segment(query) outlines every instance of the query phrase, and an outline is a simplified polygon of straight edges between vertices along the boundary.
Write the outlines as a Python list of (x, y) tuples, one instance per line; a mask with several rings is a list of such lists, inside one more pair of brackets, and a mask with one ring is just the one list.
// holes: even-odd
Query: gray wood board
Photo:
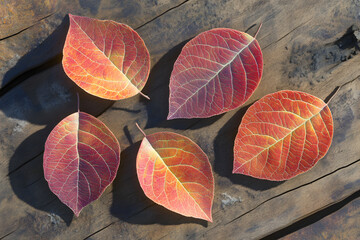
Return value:
[[(6, 65), (10, 59), (0, 58), (4, 75), (15, 68), (13, 75), (6, 80), (0, 100), (0, 211), (2, 222), (0, 233), (6, 239), (32, 239), (36, 238), (53, 239), (80, 239), (88, 237), (95, 239), (118, 239), (122, 237), (130, 239), (165, 239), (208, 238), (251, 239), (265, 236), (329, 205), (339, 201), (359, 190), (360, 128), (360, 75), (358, 51), (350, 43), (341, 48), (339, 42), (346, 40), (346, 32), (354, 24), (359, 23), (358, 6), (356, 1), (253, 1), (242, 3), (236, 0), (220, 1), (173, 1), (152, 1), (151, 9), (141, 10), (147, 6), (139, 3), (134, 13), (127, 16), (121, 13), (127, 6), (111, 5), (113, 9), (99, 7), (112, 1), (101, 1), (96, 13), (80, 4), (88, 1), (80, 1), (69, 7), (72, 13), (133, 23), (151, 52), (152, 68), (144, 93), (150, 96), (150, 102), (140, 96), (116, 102), (102, 100), (88, 95), (74, 85), (64, 74), (60, 63), (62, 45), (49, 48), (57, 40), (63, 44), (66, 33), (66, 22), (61, 23), (67, 11), (62, 9), (31, 27), (0, 42), (0, 48), (8, 49), (12, 43), (25, 42), (17, 49), (13, 49), (9, 55), (19, 54), (13, 65)], [(333, 115), (335, 127), (333, 143), (328, 153), (312, 170), (293, 179), (279, 183), (255, 179), (245, 176), (231, 174), (233, 157), (232, 149), (237, 127), (248, 106), (266, 94), (284, 89), (304, 91), (324, 99), (338, 86), (342, 86), (329, 105)], [(260, 22), (264, 22), (258, 38), (264, 57), (264, 75), (258, 88), (245, 106), (217, 117), (203, 119), (166, 121), (168, 106), (168, 84), (172, 66), (185, 42), (203, 31), (216, 27), (230, 27), (243, 31)], [(120, 169), (114, 183), (107, 189), (101, 198), (85, 208), (78, 219), (51, 193), (43, 177), (42, 162), (43, 145), (49, 132), (58, 122), (76, 109), (76, 92), (80, 92), (81, 109), (99, 117), (114, 133), (119, 140), (122, 150)], [(214, 170), (215, 180), (215, 196), (213, 210), (214, 223), (208, 223), (172, 213), (148, 200), (143, 193), (136, 178), (135, 159), (142, 135), (135, 126), (136, 121), (149, 133), (171, 131), (180, 133), (196, 141), (208, 155)], [(35, 28), (46, 22), (53, 27), (45, 30)], [(17, 65), (33, 59), (35, 62), (16, 69)], [(29, 35), (38, 40), (24, 41)], [(40, 31), (45, 31), (44, 36), (36, 37)], [(250, 28), (249, 33), (254, 34), (256, 28)], [(45, 68), (33, 68), (45, 64)]]

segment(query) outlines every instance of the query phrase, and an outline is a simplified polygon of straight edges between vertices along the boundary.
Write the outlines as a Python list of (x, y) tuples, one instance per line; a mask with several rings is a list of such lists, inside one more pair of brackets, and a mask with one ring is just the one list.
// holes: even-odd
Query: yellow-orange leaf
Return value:
[(168, 132), (160, 132), (144, 137), (137, 156), (137, 171), (139, 182), (147, 197), (159, 204), (173, 211), (183, 215), (203, 219), (212, 222), (211, 209), (214, 196), (214, 181), (210, 163), (206, 155), (199, 146), (189, 139), (181, 135)]
[(150, 66), (150, 60), (149, 53), (141, 37), (131, 28), (127, 25), (107, 20), (99, 20), (86, 17), (77, 16), (69, 14), (70, 22), (70, 26), (63, 51), (63, 67), (66, 73), (76, 84), (89, 93), (96, 96), (107, 99), (116, 100), (128, 98), (140, 93), (146, 82), (149, 74)]

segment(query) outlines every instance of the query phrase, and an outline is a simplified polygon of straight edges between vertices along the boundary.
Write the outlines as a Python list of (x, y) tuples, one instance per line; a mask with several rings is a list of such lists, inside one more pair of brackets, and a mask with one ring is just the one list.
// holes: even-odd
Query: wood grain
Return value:
[[(161, 239), (218, 239), (228, 235), (229, 239), (249, 239), (263, 237), (331, 204), (337, 202), (359, 190), (359, 178), (360, 108), (358, 103), (360, 99), (360, 58), (354, 46), (342, 49), (337, 43), (345, 35), (348, 28), (359, 22), (356, 1), (295, 1), (289, 2), (276, 0), (268, 1), (253, 0), (242, 3), (236, 0), (216, 1), (148, 1), (148, 10), (143, 9), (146, 4), (135, 7), (137, 13), (142, 11), (148, 14), (131, 14), (122, 18), (118, 15), (127, 5), (112, 5), (106, 12), (102, 0), (96, 14), (89, 5), (81, 6), (80, 1), (70, 7), (74, 14), (102, 17), (113, 12), (113, 20), (133, 21), (149, 49), (153, 66), (144, 93), (150, 96), (150, 102), (138, 96), (114, 103), (93, 98), (77, 89), (64, 75), (57, 58), (61, 44), (52, 45), (56, 39), (61, 40), (66, 25), (59, 25), (64, 15), (54, 15), (41, 21), (53, 26), (51, 31), (37, 29), (38, 24), (14, 36), (0, 42), (1, 46), (12, 51), (8, 56), (20, 55), (14, 64), (34, 58), (34, 62), (14, 71), (12, 77), (23, 73), (54, 58), (54, 62), (21, 78), (8, 78), (7, 82), (18, 81), (17, 85), (6, 88), (0, 98), (0, 212), (1, 216), (0, 237), (7, 239), (85, 239)], [(265, 94), (285, 89), (306, 91), (324, 100), (337, 86), (343, 86), (329, 104), (334, 118), (334, 139), (328, 154), (310, 171), (286, 182), (277, 183), (255, 179), (241, 175), (232, 175), (232, 151), (236, 130), (247, 107)], [(185, 42), (199, 33), (214, 27), (229, 27), (244, 31), (251, 26), (262, 22), (263, 26), (258, 36), (259, 43), (263, 50), (264, 62), (264, 75), (257, 90), (244, 107), (210, 119), (180, 120), (166, 121), (168, 106), (168, 85), (172, 66)], [(115, 134), (123, 148), (119, 171), (114, 183), (99, 200), (84, 209), (79, 218), (74, 218), (70, 211), (50, 192), (43, 177), (42, 162), (43, 143), (54, 125), (77, 108), (75, 95), (78, 90), (81, 94), (81, 110), (99, 117)], [(208, 155), (215, 172), (215, 196), (213, 210), (214, 223), (208, 223), (172, 213), (148, 200), (142, 192), (136, 178), (135, 163), (136, 156), (142, 136), (135, 126), (136, 121), (149, 134), (164, 130), (180, 133), (194, 140)], [(43, 31), (48, 40), (25, 41), (26, 37)], [(16, 49), (7, 47), (19, 41), (25, 44)], [(2, 65), (3, 72), (8, 73), (12, 66)], [(7, 64), (10, 58), (2, 58), (0, 64)], [(249, 33), (254, 35), (255, 29), (250, 28)], [(26, 54), (37, 46), (37, 51)], [(48, 36), (58, 26), (53, 36)], [(53, 50), (49, 50), (48, 46), (54, 46)]]
[(61, 54), (65, 39), (69, 23), (67, 15), (69, 13), (76, 15), (85, 16), (101, 19), (108, 19), (124, 23), (136, 29), (145, 24), (150, 22), (174, 7), (182, 4), (184, 0), (175, 0), (171, 1), (167, 0), (147, 0), (143, 1), (139, 0), (124, 0), (120, 2), (116, 0), (60, 0), (43, 0), (39, 1), (35, 0), (30, 1), (24, 0), (6, 0), (0, 2), (0, 24), (0, 50), (2, 53), (0, 57), (0, 89), (31, 69), (44, 65), (50, 60)]
[(43, 0), (37, 1), (15, 0), (5, 0), (0, 2), (0, 24), (0, 39), (3, 40), (19, 33), (26, 30), (35, 24), (53, 13), (56, 7), (57, 0)]
[(297, 231), (282, 238), (282, 240), (295, 240), (308, 239), (310, 238), (315, 240), (319, 239), (327, 239), (331, 240), (342, 239), (358, 239), (360, 236), (360, 231), (358, 227), (358, 224), (360, 220), (360, 198), (356, 198), (346, 205), (337, 211), (304, 228)]

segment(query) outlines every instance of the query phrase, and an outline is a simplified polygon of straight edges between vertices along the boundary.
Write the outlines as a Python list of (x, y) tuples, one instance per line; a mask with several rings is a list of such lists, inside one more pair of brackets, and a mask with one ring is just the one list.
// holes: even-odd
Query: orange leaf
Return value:
[(147, 197), (168, 209), (183, 215), (203, 219), (212, 222), (211, 209), (214, 196), (214, 181), (210, 163), (206, 155), (199, 146), (189, 139), (181, 135), (168, 132), (158, 132), (144, 137), (139, 150), (137, 158), (137, 172), (139, 181), (142, 188)]
[(304, 92), (294, 91), (280, 91), (275, 93), (267, 95), (259, 100), (248, 109), (239, 127), (235, 141), (234, 152), (234, 164), (233, 173), (238, 173), (269, 180), (279, 181), (289, 179), (310, 169), (324, 156), (330, 147), (333, 135), (333, 122), (331, 113), (329, 107), (320, 99)]
[(148, 51), (141, 37), (131, 28), (127, 25), (107, 20), (99, 20), (86, 17), (77, 16), (69, 14), (70, 22), (70, 26), (63, 51), (63, 67), (67, 75), (80, 87), (91, 94), (106, 99), (117, 100), (131, 97), (141, 92), (148, 78), (150, 67), (150, 59)]

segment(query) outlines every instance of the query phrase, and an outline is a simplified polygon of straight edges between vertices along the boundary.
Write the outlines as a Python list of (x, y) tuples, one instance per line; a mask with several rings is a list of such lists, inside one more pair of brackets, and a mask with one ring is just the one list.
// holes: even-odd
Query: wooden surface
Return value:
[[(257, 239), (268, 236), (351, 196), (360, 190), (360, 52), (355, 34), (360, 21), (360, 1), (354, 0), (337, 1), (333, 0), (286, 1), (190, 0), (185, 1), (163, 0), (90, 0), (66, 1), (46, 0), (39, 1), (5, 0), (0, 2), (0, 140), (0, 239)], [(305, 91), (323, 99), (327, 98), (338, 87), (342, 87), (329, 104), (334, 120), (334, 139), (328, 154), (310, 171), (285, 182), (271, 182), (240, 175), (231, 175), (233, 157), (232, 150), (237, 128), (246, 110), (252, 103), (266, 94), (284, 89)], [(264, 24), (257, 38), (264, 55), (264, 74), (258, 89), (243, 107), (219, 116), (206, 119), (165, 121), (168, 110), (168, 83), (173, 64), (185, 43), (200, 32), (216, 27), (228, 27), (254, 34), (260, 22)], [(144, 93), (151, 97), (150, 101), (138, 96), (125, 100), (115, 102), (103, 100), (90, 96), (74, 85), (64, 73), (61, 64), (61, 53), (68, 26), (68, 12), (75, 14), (123, 22), (136, 29), (145, 42), (151, 54), (152, 68)], [(115, 181), (104, 193), (102, 197), (84, 209), (78, 218), (51, 193), (43, 176), (42, 163), (42, 153), (47, 135), (60, 120), (76, 110), (76, 92), (80, 93), (81, 110), (99, 117), (114, 133), (120, 142), (122, 150), (120, 167)], [(213, 223), (180, 216), (155, 204), (144, 196), (136, 177), (135, 160), (142, 136), (135, 126), (136, 121), (148, 134), (163, 130), (181, 133), (197, 142), (208, 155), (214, 171), (215, 183), (215, 196), (213, 208)], [(351, 230), (356, 234), (360, 232), (359, 228)]]
[(286, 236), (281, 240), (296, 240), (309, 239), (320, 240), (327, 239), (331, 240), (346, 239), (360, 239), (360, 233), (358, 229), (360, 220), (360, 194), (357, 194), (357, 198), (351, 201), (341, 208), (337, 207), (337, 203), (330, 208), (334, 208), (335, 212), (325, 217), (321, 214), (320, 219), (312, 224)]

